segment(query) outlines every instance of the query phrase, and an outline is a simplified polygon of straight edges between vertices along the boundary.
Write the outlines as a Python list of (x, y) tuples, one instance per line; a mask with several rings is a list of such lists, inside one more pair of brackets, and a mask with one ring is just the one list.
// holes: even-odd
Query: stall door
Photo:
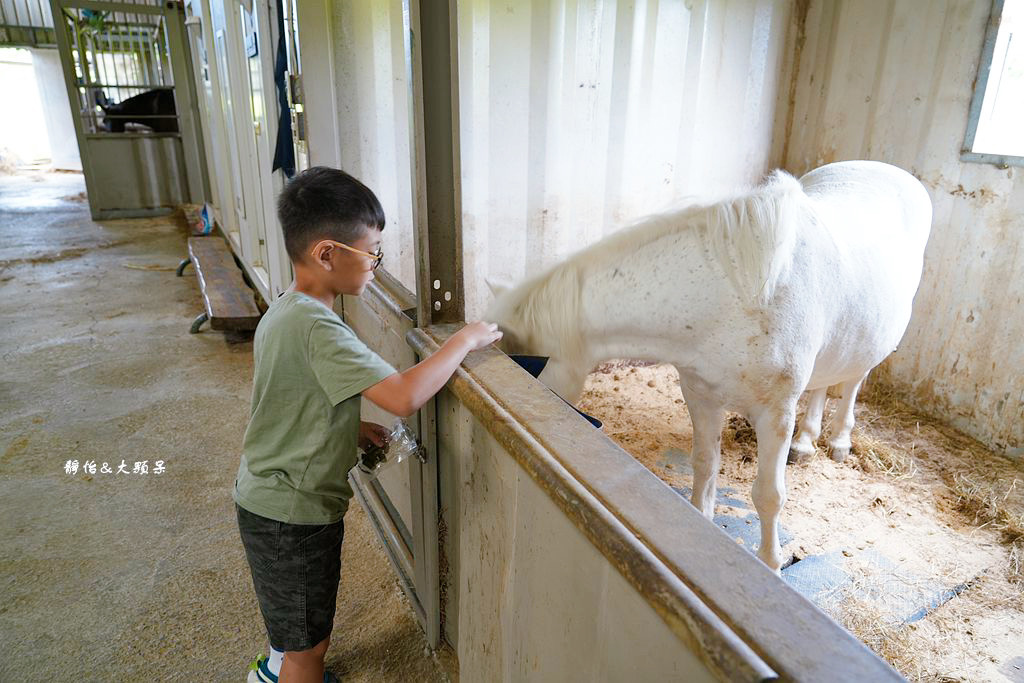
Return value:
[(175, 2), (161, 5), (117, 4), (117, 10), (104, 9), (113, 5), (65, 0), (51, 0), (56, 35), (73, 115), (91, 212), (94, 219), (153, 215), (169, 212), (183, 202), (201, 203), (208, 194), (205, 167), (202, 162), (200, 134), (188, 50), (183, 37), (183, 13)]

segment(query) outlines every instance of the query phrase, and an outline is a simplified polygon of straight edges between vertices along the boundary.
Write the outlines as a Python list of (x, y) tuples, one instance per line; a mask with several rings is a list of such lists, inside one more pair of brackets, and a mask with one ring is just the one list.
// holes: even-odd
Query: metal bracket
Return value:
[(209, 320), (208, 314), (205, 311), (196, 317), (193, 322), (190, 328), (190, 333), (195, 334), (199, 333), (201, 328), (203, 324)]

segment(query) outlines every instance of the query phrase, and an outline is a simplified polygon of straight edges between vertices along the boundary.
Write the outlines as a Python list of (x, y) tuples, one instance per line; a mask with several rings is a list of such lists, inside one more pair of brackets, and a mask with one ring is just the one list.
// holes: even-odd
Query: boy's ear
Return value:
[(309, 260), (315, 265), (323, 268), (328, 271), (333, 270), (331, 262), (327, 259), (322, 258), (322, 255), (325, 250), (324, 248), (317, 248), (321, 240), (316, 240), (308, 246), (312, 253), (309, 254)]
[(485, 281), (494, 296), (497, 297), (510, 290), (512, 287), (510, 283), (487, 277)]

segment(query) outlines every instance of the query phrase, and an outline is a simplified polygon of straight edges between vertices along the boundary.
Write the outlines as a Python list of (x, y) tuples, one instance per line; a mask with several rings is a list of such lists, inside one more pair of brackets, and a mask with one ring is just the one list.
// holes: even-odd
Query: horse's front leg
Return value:
[(716, 496), (716, 482), (721, 456), (721, 437), (723, 414), (723, 408), (711, 401), (688, 394), (684, 391), (684, 399), (690, 415), (693, 429), (693, 443), (692, 456), (694, 476), (691, 503), (709, 520), (714, 518)]
[(827, 396), (827, 387), (810, 391), (804, 416), (799, 425), (799, 430), (789, 450), (788, 463), (792, 464), (804, 462), (814, 454), (815, 444), (821, 432), (822, 418)]
[(831, 458), (837, 462), (843, 462), (849, 454), (852, 444), (851, 435), (854, 424), (854, 406), (859, 389), (867, 374), (857, 379), (848, 381), (841, 384), (841, 397), (833, 417), (831, 430), (832, 434), (829, 443)]
[(795, 418), (795, 399), (789, 399), (785, 405), (765, 407), (753, 420), (757, 438), (758, 452), (758, 470), (752, 490), (752, 498), (759, 517), (761, 532), (761, 542), (757, 555), (767, 566), (778, 572), (783, 562), (778, 533), (778, 520), (786, 498), (785, 469)]

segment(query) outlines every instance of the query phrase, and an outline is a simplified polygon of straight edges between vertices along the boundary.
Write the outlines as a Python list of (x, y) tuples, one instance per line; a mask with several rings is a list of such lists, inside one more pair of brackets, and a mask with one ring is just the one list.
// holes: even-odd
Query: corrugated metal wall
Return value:
[(467, 317), (481, 316), (490, 297), (484, 278), (515, 280), (607, 235), (628, 220), (652, 212), (681, 196), (723, 191), (758, 179), (768, 170), (775, 108), (791, 3), (783, 1), (704, 2), (587, 0), (562, 2), (474, 0), (458, 5), (461, 166)]
[[(927, 4), (882, 0), (868, 3), (836, 0), (811, 0), (803, 27), (806, 38), (799, 51), (793, 102), (788, 116), (779, 116), (777, 137), (781, 165), (797, 174), (834, 160), (861, 158), (882, 160), (912, 171), (928, 186), (935, 210), (923, 277), (910, 326), (899, 349), (880, 372), (928, 413), (950, 421), (984, 442), (1003, 448), (1024, 448), (1024, 242), (1024, 176), (1019, 169), (959, 161), (990, 3), (976, 0), (936, 0)], [(800, 33), (800, 16), (796, 16), (794, 34)]]
[[(340, 167), (359, 178), (377, 194), (385, 210), (387, 224), (382, 239), (385, 254), (384, 267), (410, 290), (415, 291), (413, 207), (409, 77), (407, 69), (405, 35), (407, 22), (401, 0), (368, 3), (360, 0), (337, 0), (332, 4), (331, 26), (334, 68), (334, 85)], [(319, 86), (307, 80), (305, 87), (307, 91)]]
[(36, 27), (53, 27), (52, 12), (48, 0), (0, 0), (0, 17), (4, 25), (11, 26)]

